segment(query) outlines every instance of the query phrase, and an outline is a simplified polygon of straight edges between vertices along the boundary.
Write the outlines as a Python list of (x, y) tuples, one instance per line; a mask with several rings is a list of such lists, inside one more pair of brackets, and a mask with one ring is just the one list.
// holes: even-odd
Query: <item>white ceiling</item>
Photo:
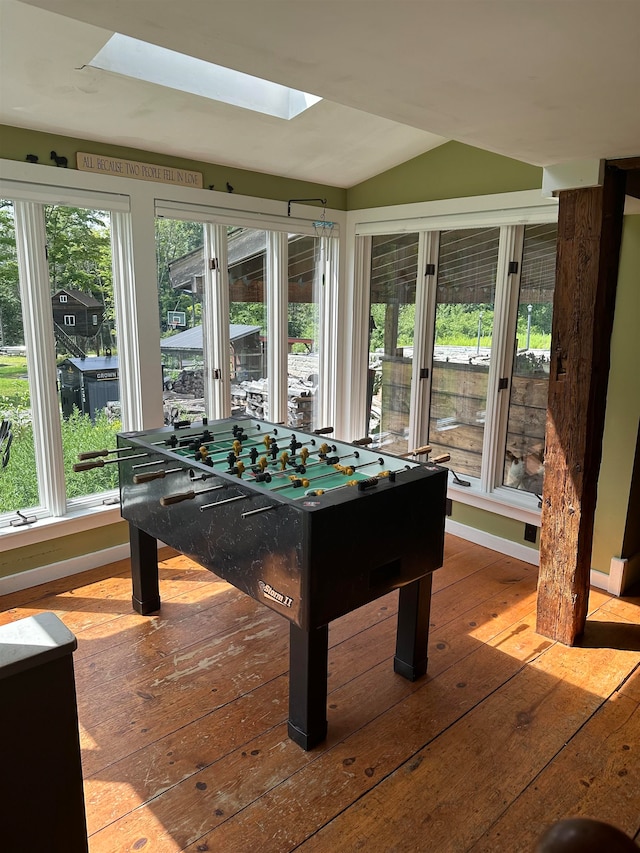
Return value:
[[(0, 0), (0, 123), (122, 145), (347, 188), (452, 139), (538, 165), (593, 158), (620, 158), (640, 155), (640, 2), (636, 0), (179, 0)], [(289, 122), (85, 66), (115, 31), (320, 96), (325, 100)]]

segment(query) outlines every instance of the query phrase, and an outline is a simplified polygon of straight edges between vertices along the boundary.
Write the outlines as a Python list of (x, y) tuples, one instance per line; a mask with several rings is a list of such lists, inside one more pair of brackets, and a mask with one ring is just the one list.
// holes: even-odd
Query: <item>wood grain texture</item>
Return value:
[(545, 469), (541, 529), (537, 630), (544, 635), (571, 645), (582, 635), (586, 619), (597, 483), (601, 456), (613, 320), (624, 203), (624, 173), (607, 167), (603, 187), (560, 192), (555, 293), (554, 297), (548, 405), (546, 425)]
[(117, 853), (121, 851), (271, 853), (356, 851), (529, 852), (540, 830), (557, 818), (579, 813), (615, 822), (631, 836), (640, 832), (638, 730), (640, 691), (640, 598), (616, 599), (592, 589), (582, 645), (570, 648), (536, 633), (536, 568), (448, 535), (444, 567), (435, 573), (427, 676), (412, 683), (393, 674), (397, 593), (389, 594), (332, 623), (329, 634), (328, 739), (308, 753), (287, 738), (288, 690), (288, 626), (284, 620), (180, 555), (166, 559), (161, 568), (162, 611), (146, 618), (130, 611), (130, 578), (122, 564), (70, 578), (16, 599), (16, 594), (0, 600), (6, 622), (49, 608), (77, 629), (79, 648), (74, 657), (90, 853)]

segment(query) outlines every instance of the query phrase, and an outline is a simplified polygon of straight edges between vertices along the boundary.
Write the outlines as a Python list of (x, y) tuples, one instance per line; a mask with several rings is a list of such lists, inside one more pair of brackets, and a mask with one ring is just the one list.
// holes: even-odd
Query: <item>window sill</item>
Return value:
[(75, 508), (62, 517), (55, 517), (49, 516), (40, 518), (32, 524), (15, 527), (7, 526), (0, 529), (0, 540), (3, 550), (25, 547), (30, 545), (116, 523), (122, 520), (119, 504)]
[(481, 492), (478, 483), (472, 481), (471, 487), (461, 487), (450, 482), (447, 491), (447, 495), (452, 501), (475, 507), (488, 512), (540, 527), (540, 510), (537, 496), (532, 494), (505, 488), (499, 488), (490, 493)]

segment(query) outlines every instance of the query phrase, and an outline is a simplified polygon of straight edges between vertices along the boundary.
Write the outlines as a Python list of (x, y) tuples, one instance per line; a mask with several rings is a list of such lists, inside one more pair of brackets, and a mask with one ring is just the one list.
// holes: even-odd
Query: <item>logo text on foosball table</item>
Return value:
[(263, 595), (270, 600), (287, 607), (291, 607), (293, 602), (292, 598), (281, 593), (276, 590), (269, 584), (259, 579), (259, 586)]

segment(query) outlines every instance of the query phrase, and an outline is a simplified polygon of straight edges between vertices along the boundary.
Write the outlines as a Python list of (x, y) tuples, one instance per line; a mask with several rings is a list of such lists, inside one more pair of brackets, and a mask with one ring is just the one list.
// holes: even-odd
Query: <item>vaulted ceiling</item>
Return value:
[[(0, 0), (0, 123), (122, 145), (342, 187), (351, 186), (452, 139), (540, 166), (582, 159), (631, 157), (640, 154), (640, 3), (625, 0), (276, 0)], [(87, 65), (115, 31), (322, 97), (322, 101), (292, 120), (283, 120), (94, 68)]]

